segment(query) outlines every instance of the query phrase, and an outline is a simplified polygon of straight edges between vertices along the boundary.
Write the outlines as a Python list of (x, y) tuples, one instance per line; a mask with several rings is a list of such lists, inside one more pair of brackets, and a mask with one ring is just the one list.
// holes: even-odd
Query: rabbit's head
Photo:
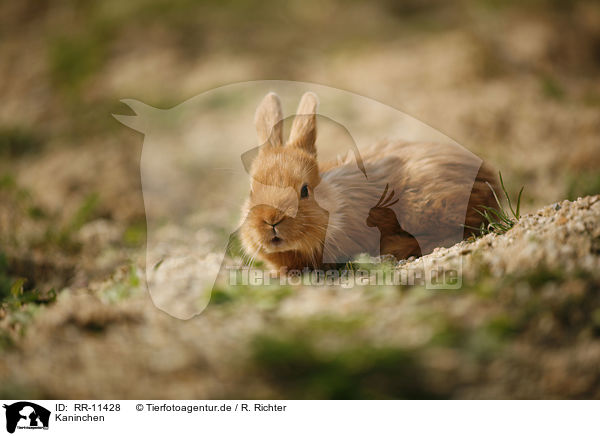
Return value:
[(251, 182), (251, 190), (243, 211), (244, 220), (240, 232), (242, 243), (249, 255), (294, 252), (303, 256), (318, 256), (326, 231), (329, 213), (318, 205), (315, 196), (315, 190), (321, 181), (319, 171), (315, 146), (317, 97), (311, 92), (303, 95), (291, 128), (289, 139), (284, 143), (282, 123), (283, 119), (280, 101), (276, 94), (270, 92), (261, 102), (256, 112), (255, 121), (259, 141), (262, 145), (250, 168)]

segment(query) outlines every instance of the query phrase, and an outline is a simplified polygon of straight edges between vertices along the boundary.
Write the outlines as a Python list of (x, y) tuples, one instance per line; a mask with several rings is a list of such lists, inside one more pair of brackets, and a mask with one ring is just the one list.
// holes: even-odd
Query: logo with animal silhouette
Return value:
[(370, 209), (366, 224), (370, 227), (377, 227), (380, 233), (379, 250), (380, 255), (391, 255), (398, 260), (413, 257), (418, 257), (422, 254), (417, 239), (402, 228), (392, 207), (400, 200), (395, 198), (395, 191), (388, 192), (389, 185), (386, 185), (385, 189), (376, 205)]
[[(147, 225), (146, 283), (156, 307), (185, 320), (201, 312), (209, 303), (212, 290), (228, 268), (259, 263), (264, 270), (279, 271), (338, 268), (364, 253), (372, 257), (388, 255), (399, 260), (426, 255), (435, 248), (453, 245), (471, 233), (466, 227), (478, 227), (483, 218), (475, 209), (494, 204), (495, 172), (477, 156), (434, 129), (400, 111), (370, 99), (337, 89), (309, 83), (276, 81), (259, 81), (234, 84), (208, 91), (170, 109), (157, 109), (134, 100), (123, 100), (136, 115), (114, 115), (122, 123), (145, 134), (140, 166)], [(256, 138), (255, 146), (248, 146), (250, 137)], [(299, 100), (296, 110), (289, 106)]]
[(47, 409), (35, 403), (25, 401), (21, 401), (8, 405), (4, 404), (6, 419), (6, 429), (10, 434), (14, 433), (16, 429), (49, 429), (49, 421), (51, 412)]

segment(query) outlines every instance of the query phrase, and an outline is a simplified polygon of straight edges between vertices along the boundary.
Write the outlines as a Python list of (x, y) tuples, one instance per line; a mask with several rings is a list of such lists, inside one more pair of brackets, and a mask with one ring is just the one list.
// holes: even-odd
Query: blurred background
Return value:
[[(159, 396), (147, 386), (126, 391), (119, 375), (108, 376), (100, 357), (110, 352), (127, 363), (124, 367), (174, 386), (160, 392), (173, 397), (313, 395), (320, 396), (453, 396), (455, 389), (437, 391), (402, 383), (387, 391), (385, 379), (416, 368), (410, 355), (378, 349), (368, 356), (381, 364), (358, 375), (375, 379), (365, 390), (343, 390), (355, 372), (323, 363), (315, 377), (325, 378), (331, 390), (298, 391), (299, 387), (256, 381), (238, 389), (233, 375), (251, 369), (228, 368), (226, 375), (211, 372), (225, 351), (238, 350), (236, 334), (216, 339), (210, 334), (214, 326), (255, 325), (251, 314), (230, 319), (227, 310), (212, 311), (204, 318), (205, 332), (135, 309), (145, 297), (141, 283), (146, 227), (139, 171), (143, 135), (120, 125), (110, 114), (132, 114), (119, 100), (132, 97), (159, 108), (170, 108), (206, 90), (235, 82), (266, 79), (310, 81), (366, 96), (403, 111), (442, 132), (501, 170), (511, 194), (524, 185), (523, 208), (526, 213), (556, 201), (600, 193), (600, 5), (594, 0), (475, 0), (277, 1), (107, 0), (100, 2), (80, 0), (4, 1), (0, 2), (0, 299), (0, 351), (4, 357), (0, 365), (12, 379), (0, 391), (3, 396), (58, 397)], [(249, 368), (259, 368), (279, 353), (290, 354), (287, 343), (259, 341)], [(302, 348), (296, 365), (275, 366), (283, 380), (319, 360)], [(46, 349), (26, 331), (32, 323), (67, 342)], [(68, 383), (42, 379), (49, 368), (64, 374), (76, 361), (83, 377)], [(228, 345), (208, 351), (188, 346), (199, 338)], [(258, 299), (268, 307), (279, 302), (279, 294)], [(163, 347), (173, 347), (170, 360), (156, 353)], [(85, 358), (71, 349), (73, 343), (81, 344)], [(343, 350), (341, 359), (354, 359), (353, 350)], [(183, 380), (202, 380), (186, 389)], [(350, 379), (329, 379), (340, 371)], [(110, 337), (113, 323), (120, 333)], [(352, 327), (351, 317), (342, 328)], [(386, 367), (388, 361), (402, 366)]]

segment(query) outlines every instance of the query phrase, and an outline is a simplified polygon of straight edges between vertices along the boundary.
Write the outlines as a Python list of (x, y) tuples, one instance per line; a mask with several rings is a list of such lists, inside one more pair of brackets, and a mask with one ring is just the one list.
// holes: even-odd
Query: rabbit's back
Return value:
[[(493, 194), (488, 184), (496, 185), (494, 173), (476, 156), (455, 144), (406, 142), (398, 141), (383, 141), (373, 145), (359, 154), (367, 176), (361, 173), (354, 154), (350, 154), (343, 160), (326, 164), (321, 167), (324, 181), (338, 185), (338, 192), (345, 193), (333, 208), (338, 216), (336, 226), (345, 228), (346, 238), (340, 233), (336, 243), (340, 245), (339, 239), (344, 239), (349, 246), (346, 251), (361, 250), (373, 253), (373, 237), (356, 239), (358, 235), (365, 235), (365, 216), (377, 202), (386, 186), (393, 190), (398, 201), (393, 208), (401, 228), (418, 239), (423, 255), (440, 246), (446, 246), (460, 241), (469, 231), (465, 232), (464, 225), (478, 227), (482, 218), (474, 209), (483, 205), (490, 206), (494, 204)], [(366, 247), (355, 247), (359, 243)]]

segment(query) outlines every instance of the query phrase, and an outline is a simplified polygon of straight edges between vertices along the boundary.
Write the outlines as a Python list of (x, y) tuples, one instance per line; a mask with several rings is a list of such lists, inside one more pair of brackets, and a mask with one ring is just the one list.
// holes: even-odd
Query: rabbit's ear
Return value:
[(313, 92), (308, 92), (303, 95), (299, 104), (295, 118), (293, 122), (288, 143), (291, 146), (297, 146), (304, 149), (310, 153), (316, 154), (315, 142), (317, 133), (316, 118), (316, 114), (318, 103), (318, 98)]
[(269, 92), (263, 99), (256, 110), (255, 117), (255, 124), (259, 141), (259, 145), (266, 144), (273, 146), (280, 146), (283, 144), (282, 123), (283, 116), (280, 99), (274, 92)]

